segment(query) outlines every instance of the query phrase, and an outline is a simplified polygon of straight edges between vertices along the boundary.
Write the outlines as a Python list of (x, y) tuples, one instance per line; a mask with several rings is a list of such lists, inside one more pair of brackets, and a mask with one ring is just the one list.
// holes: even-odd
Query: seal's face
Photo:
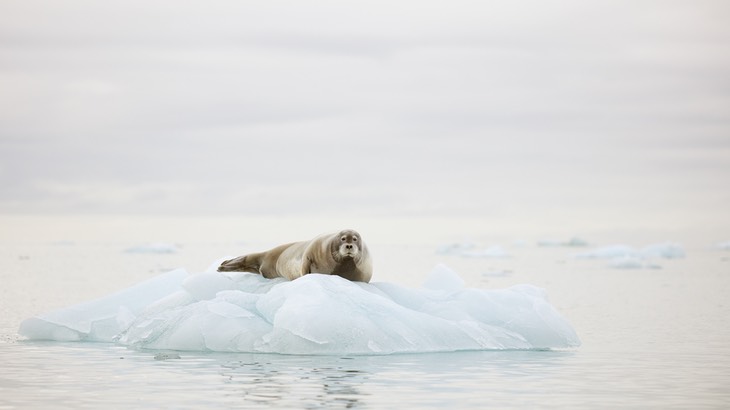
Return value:
[(333, 252), (333, 256), (338, 260), (346, 258), (356, 258), (361, 252), (362, 241), (359, 234), (353, 230), (344, 230), (339, 232), (332, 244)]

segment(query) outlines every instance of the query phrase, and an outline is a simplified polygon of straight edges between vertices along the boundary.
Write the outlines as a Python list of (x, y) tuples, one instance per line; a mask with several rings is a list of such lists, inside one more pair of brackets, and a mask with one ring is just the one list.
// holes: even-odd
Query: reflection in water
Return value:
[(487, 380), (499, 380), (503, 383), (513, 379), (520, 379), (517, 384), (522, 384), (537, 373), (546, 378), (551, 369), (558, 369), (565, 358), (572, 356), (573, 352), (535, 351), (512, 351), (508, 352), (465, 352), (434, 354), (379, 356), (332, 357), (322, 356), (296, 356), (241, 354), (219, 358), (226, 395), (241, 407), (285, 407), (318, 408), (324, 406), (342, 408), (356, 408), (363, 404), (381, 403), (385, 405), (396, 402), (401, 394), (404, 401), (424, 400), (440, 402), (445, 405), (456, 395), (473, 394), (476, 401), (484, 391)]
[(294, 405), (304, 408), (320, 407), (325, 404), (346, 408), (355, 408), (365, 394), (358, 388), (365, 383), (369, 376), (367, 372), (352, 366), (357, 364), (354, 358), (340, 358), (301, 356), (250, 355), (243, 360), (240, 358), (222, 363), (222, 375), (227, 388), (226, 395), (237, 397), (253, 405), (270, 405), (274, 407)]
[(180, 359), (156, 360), (157, 351), (136, 351), (111, 345), (80, 343), (73, 344), (27, 342), (0, 345), (0, 407), (15, 408), (32, 403), (38, 408), (221, 408), (250, 409), (273, 408), (479, 408), (554, 408), (617, 407), (630, 407), (623, 404), (655, 403), (659, 407), (688, 407), (688, 398), (703, 397), (710, 407), (727, 399), (721, 375), (728, 373), (722, 359), (713, 366), (695, 367), (694, 363), (709, 363), (708, 357), (696, 352), (674, 355), (672, 359), (687, 365), (682, 372), (670, 372), (678, 367), (675, 361), (667, 368), (666, 356), (645, 351), (639, 356), (628, 354), (618, 357), (610, 353), (575, 351), (505, 351), (346, 357), (179, 352)]
[[(575, 371), (563, 371), (572, 364), (575, 353), (542, 351), (474, 352), (380, 356), (331, 357), (327, 356), (292, 356), (268, 354), (229, 354), (180, 352), (166, 360), (156, 360), (160, 352), (130, 350), (111, 345), (81, 343), (69, 344), (33, 342), (0, 345), (0, 356), (5, 374), (14, 375), (9, 380), (0, 373), (0, 407), (33, 402), (39, 407), (97, 408), (107, 406), (132, 408), (186, 408), (219, 407), (243, 409), (278, 408), (357, 408), (366, 407), (387, 408), (397, 404), (402, 408), (439, 408), (457, 403), (463, 408), (480, 408), (497, 405), (508, 408), (520, 403), (532, 404), (549, 389), (573, 388)], [(541, 381), (554, 380), (552, 387), (543, 387)]]

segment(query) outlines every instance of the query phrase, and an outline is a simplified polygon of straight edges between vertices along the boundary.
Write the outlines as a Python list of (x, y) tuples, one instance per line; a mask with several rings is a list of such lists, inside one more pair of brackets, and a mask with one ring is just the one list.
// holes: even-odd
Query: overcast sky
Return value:
[(202, 215), (318, 214), (480, 216), (536, 220), (549, 217), (612, 220), (625, 223), (730, 225), (730, 5), (725, 1), (440, 1), (55, 1), (3, 0), (0, 9), (0, 213), (112, 213)]

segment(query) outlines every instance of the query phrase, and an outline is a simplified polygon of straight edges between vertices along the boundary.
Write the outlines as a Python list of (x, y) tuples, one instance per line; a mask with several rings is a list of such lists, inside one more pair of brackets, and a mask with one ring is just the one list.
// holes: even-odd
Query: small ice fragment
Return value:
[(623, 259), (636, 258), (659, 258), (670, 259), (683, 258), (685, 254), (684, 250), (679, 245), (671, 243), (659, 243), (649, 245), (639, 250), (626, 245), (614, 245), (603, 247), (586, 252), (581, 253), (576, 255), (577, 258), (587, 258), (610, 259), (625, 258)]
[(573, 237), (566, 241), (560, 240), (545, 239), (538, 241), (538, 246), (545, 247), (583, 247), (588, 245), (587, 241), (581, 238), (577, 237)]
[(590, 251), (580, 253), (576, 255), (577, 258), (598, 259), (606, 259), (621, 258), (638, 257), (638, 252), (633, 248), (626, 245), (612, 245), (610, 246), (601, 247)]
[(659, 258), (672, 259), (681, 258), (685, 257), (685, 253), (683, 249), (679, 245), (671, 243), (660, 243), (658, 244), (653, 244), (646, 247), (641, 250), (640, 254), (645, 257), (655, 257)]

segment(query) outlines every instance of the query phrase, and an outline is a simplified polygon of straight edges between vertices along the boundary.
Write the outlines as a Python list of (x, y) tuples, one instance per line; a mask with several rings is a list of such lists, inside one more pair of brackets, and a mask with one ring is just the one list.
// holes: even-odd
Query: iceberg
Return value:
[(264, 278), (257, 274), (232, 272), (220, 273), (210, 269), (203, 273), (189, 274), (183, 269), (174, 270), (105, 297), (27, 319), (20, 324), (19, 333), (26, 340), (110, 342), (141, 349), (185, 351), (250, 352), (329, 355), (370, 355), (471, 350), (534, 349), (556, 349), (578, 347), (580, 341), (573, 327), (548, 301), (544, 290), (530, 285), (521, 285), (495, 290), (468, 288), (458, 274), (442, 264), (434, 269), (420, 288), (411, 288), (387, 282), (366, 283), (352, 282), (337, 276), (310, 274), (292, 281)]

